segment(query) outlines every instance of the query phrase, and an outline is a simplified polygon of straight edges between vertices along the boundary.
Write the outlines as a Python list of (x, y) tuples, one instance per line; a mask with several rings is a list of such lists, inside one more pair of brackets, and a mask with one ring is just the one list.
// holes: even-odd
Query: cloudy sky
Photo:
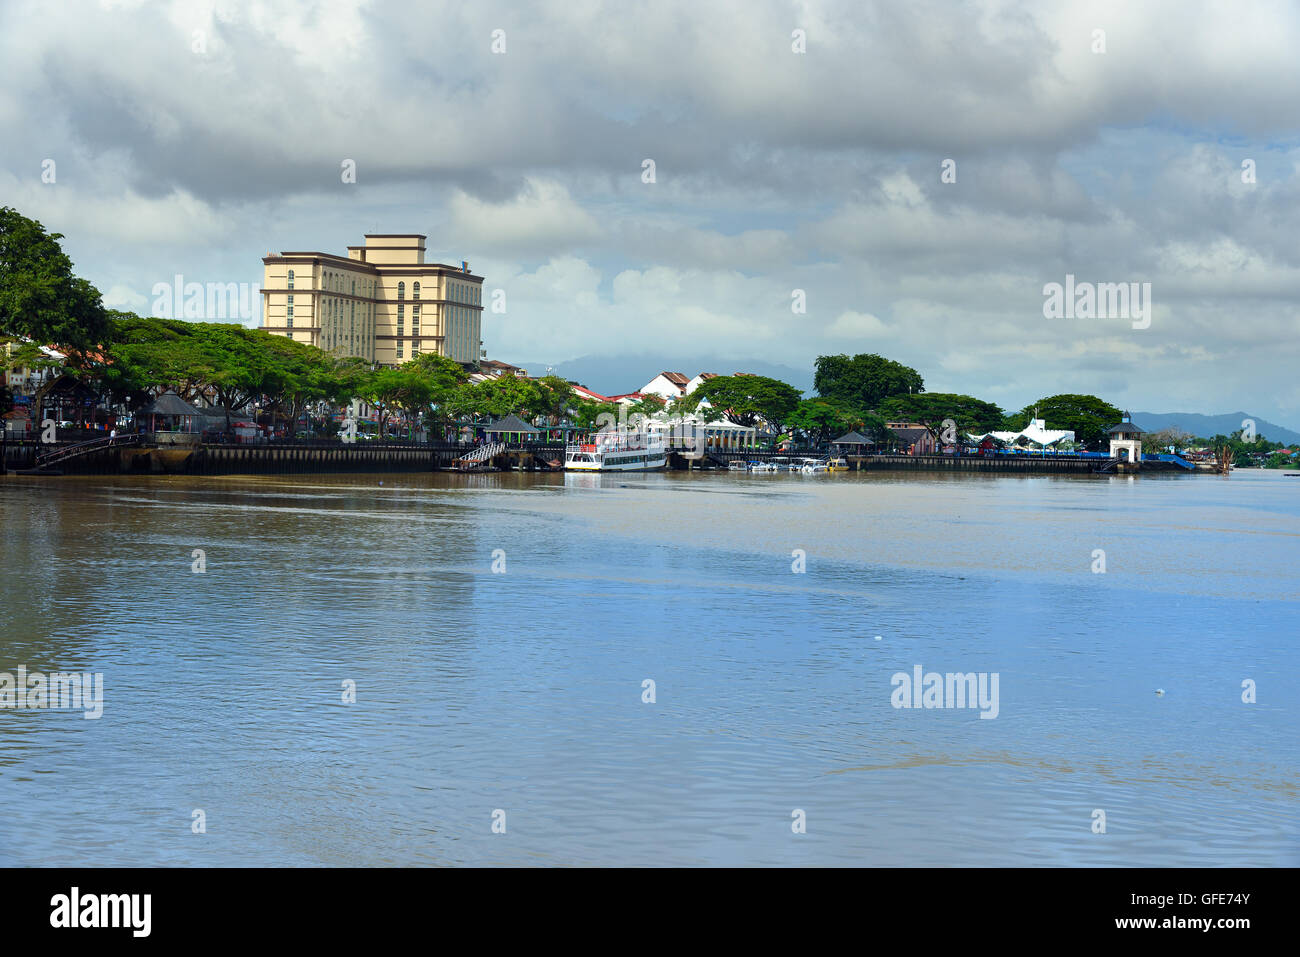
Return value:
[[(817, 354), (877, 352), (919, 368), (930, 390), (967, 392), (1014, 409), (1052, 392), (1092, 392), (1134, 409), (1215, 413), (1240, 410), (1300, 427), (1297, 205), (1300, 195), (1300, 8), (1287, 2), (779, 2), (772, 0), (488, 3), (326, 2), (6, 3), (0, 6), (0, 201), (66, 235), (65, 247), (111, 305), (148, 313), (157, 281), (261, 282), (261, 256), (282, 249), (343, 253), (366, 232), (427, 232), (431, 257), (470, 265), (505, 296), (506, 312), (485, 315), (484, 340), (492, 358), (556, 362), (593, 354), (725, 355), (810, 367)], [(1070, 274), (1082, 283), (1150, 282), (1154, 304), (1149, 329), (1122, 318), (1044, 318), (1044, 286)], [(793, 290), (804, 290), (807, 312), (792, 312)], [(343, 183), (343, 161), (356, 162), (356, 183)]]

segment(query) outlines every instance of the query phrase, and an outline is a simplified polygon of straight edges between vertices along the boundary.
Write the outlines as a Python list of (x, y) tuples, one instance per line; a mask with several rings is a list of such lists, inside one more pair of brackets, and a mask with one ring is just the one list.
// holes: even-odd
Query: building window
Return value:
[(405, 297), (405, 282), (398, 282), (398, 299), (402, 301)]
[(417, 281), (413, 283), (413, 300), (420, 300), (420, 283)]
[(355, 279), (351, 281), (351, 294), (355, 296), (356, 292), (356, 283)]
[(294, 270), (290, 269), (288, 272), (287, 283), (287, 288), (292, 289), (294, 288)]
[(421, 346), (420, 340), (416, 339), (412, 343), (412, 348), (411, 353), (412, 357), (419, 354)]
[(396, 356), (399, 360), (404, 357), (402, 340), (398, 339), (396, 346)]
[(412, 312), (412, 330), (413, 334), (418, 334), (418, 332), (420, 321), (420, 305), (414, 305)]

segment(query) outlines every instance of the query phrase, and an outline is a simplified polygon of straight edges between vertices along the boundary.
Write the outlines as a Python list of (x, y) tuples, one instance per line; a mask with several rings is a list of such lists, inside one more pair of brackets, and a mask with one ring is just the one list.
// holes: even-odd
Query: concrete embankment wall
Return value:
[(348, 472), (414, 472), (429, 471), (449, 463), (460, 452), (444, 451), (427, 446), (389, 446), (358, 444), (322, 448), (297, 446), (204, 446), (194, 452), (183, 470), (193, 474), (280, 474)]
[[(101, 449), (60, 462), (54, 467), (66, 474), (275, 474), (353, 472), (419, 472), (448, 467), (465, 450), (456, 448), (424, 445), (384, 445), (368, 444), (321, 446), (280, 445), (218, 445), (163, 447), (141, 447), (129, 446)], [(6, 446), (5, 463), (10, 470), (33, 468), (37, 455), (59, 447), (17, 443)]]
[(859, 470), (906, 470), (1004, 472), (1028, 474), (1092, 474), (1101, 463), (1095, 460), (1048, 456), (1044, 457), (1024, 456), (991, 456), (987, 457), (934, 455), (926, 456), (881, 455), (846, 457), (850, 467)]

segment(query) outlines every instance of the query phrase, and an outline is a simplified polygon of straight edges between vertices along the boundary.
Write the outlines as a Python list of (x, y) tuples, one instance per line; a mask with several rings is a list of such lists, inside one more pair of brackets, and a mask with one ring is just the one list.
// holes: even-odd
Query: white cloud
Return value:
[[(1022, 405), (1046, 391), (1114, 388), (1138, 407), (1188, 391), (1186, 367), (1215, 366), (1190, 393), (1205, 405), (1300, 417), (1293, 370), (1300, 355), (1300, 259), (1291, 212), (1300, 200), (1300, 150), (1294, 148), (1300, 11), (1289, 3), (1202, 3), (1190, 17), (1179, 0), (1058, 4), (988, 0), (944, 7), (838, 0), (793, 7), (779, 0), (731, 0), (702, 6), (682, 0), (628, 8), (566, 2), (418, 7), (334, 0), (6, 4), (0, 14), (0, 197), (65, 235), (78, 267), (117, 303), (178, 271), (201, 281), (256, 278), (262, 254), (279, 248), (343, 252), (366, 232), (427, 231), (431, 254), (472, 264), (510, 297), (507, 315), (485, 314), (484, 335), (495, 354), (557, 359), (606, 351), (705, 351), (810, 366), (821, 346), (850, 349), (857, 341), (920, 368), (935, 385)], [(1070, 273), (1090, 281), (1152, 281), (1157, 314), (1146, 334), (1044, 322), (1041, 287)], [(506, 29), (509, 53), (495, 57), (488, 47), (493, 28)], [(790, 290), (807, 290), (809, 314), (791, 317)], [(58, 185), (40, 183), (40, 160), (58, 159)], [(808, 53), (790, 52), (792, 26), (808, 30)], [(640, 183), (641, 159), (657, 159), (658, 183)], [(358, 161), (358, 184), (340, 183), (342, 159)], [(957, 160), (957, 183), (940, 184), (940, 160)], [(1242, 184), (1239, 164), (1254, 158), (1259, 182)], [(1107, 53), (1091, 53), (1092, 29), (1106, 29)], [(205, 30), (206, 52), (192, 52), (193, 29)]]
[(830, 338), (874, 339), (887, 333), (887, 329), (879, 318), (872, 314), (853, 311), (847, 311), (840, 314), (824, 333)]

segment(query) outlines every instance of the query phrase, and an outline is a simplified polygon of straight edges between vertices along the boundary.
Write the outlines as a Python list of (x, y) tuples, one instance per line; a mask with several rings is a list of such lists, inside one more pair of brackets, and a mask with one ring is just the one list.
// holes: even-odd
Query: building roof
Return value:
[(1146, 434), (1137, 425), (1132, 422), (1131, 413), (1125, 411), (1122, 416), (1122, 421), (1116, 425), (1107, 430), (1107, 434)]
[(135, 413), (138, 416), (146, 415), (181, 416), (198, 416), (202, 414), (200, 410), (186, 402), (173, 392), (164, 392), (147, 405)]
[(573, 392), (581, 397), (605, 403), (614, 402), (613, 398), (605, 396), (588, 389), (583, 386), (571, 383), (570, 387)]
[(486, 431), (508, 433), (523, 433), (534, 434), (539, 432), (540, 430), (522, 420), (516, 415), (512, 413), (483, 427)]
[(917, 428), (909, 427), (905, 428), (891, 429), (892, 432), (900, 438), (909, 441), (916, 441), (932, 434), (929, 429), (923, 427)]
[(857, 431), (852, 431), (832, 441), (832, 444), (875, 444), (870, 440)]

